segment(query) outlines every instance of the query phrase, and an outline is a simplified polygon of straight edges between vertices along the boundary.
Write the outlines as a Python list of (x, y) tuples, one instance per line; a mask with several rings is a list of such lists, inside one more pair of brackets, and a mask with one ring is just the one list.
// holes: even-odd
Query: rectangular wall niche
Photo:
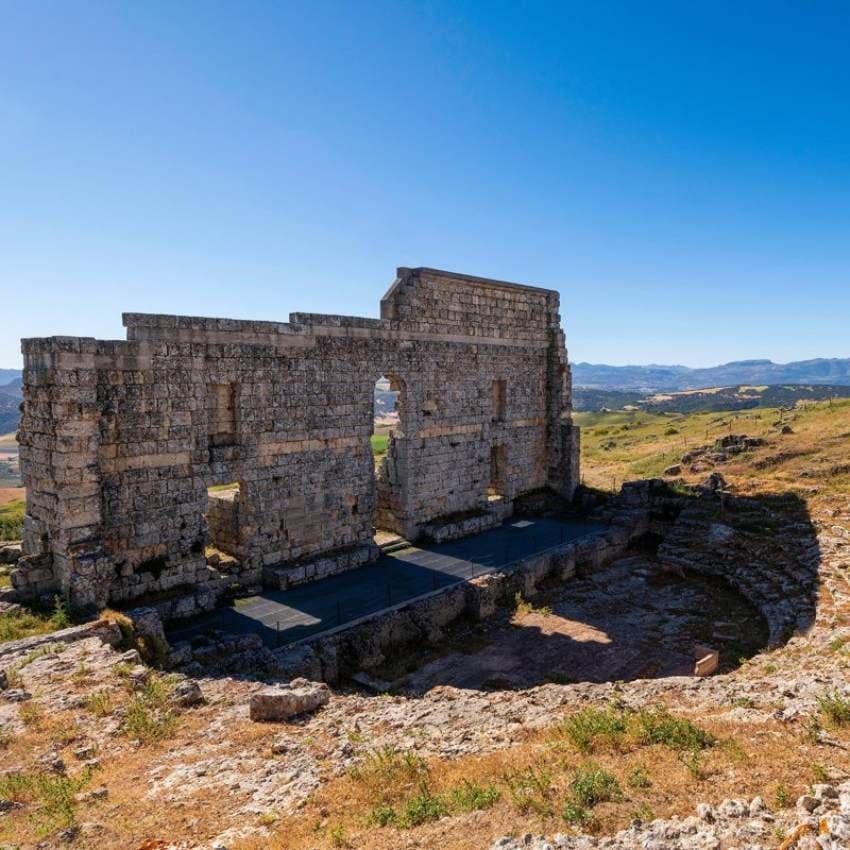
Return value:
[(504, 421), (505, 417), (506, 399), (506, 382), (503, 378), (492, 381), (491, 390), (492, 414), (492, 420), (498, 422)]
[(207, 384), (207, 404), (209, 447), (217, 447), (234, 445), (236, 441), (236, 385), (232, 383), (217, 384)]
[(489, 499), (499, 499), (504, 497), (506, 489), (507, 473), (507, 449), (505, 445), (495, 445), (491, 447), (490, 456), (490, 473), (489, 484), (487, 488), (486, 493)]

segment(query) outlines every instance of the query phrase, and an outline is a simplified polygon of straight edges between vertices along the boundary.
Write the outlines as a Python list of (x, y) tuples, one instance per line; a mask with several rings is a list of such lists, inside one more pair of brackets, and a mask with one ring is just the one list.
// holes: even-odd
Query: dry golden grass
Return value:
[[(400, 846), (439, 847), (443, 850), (479, 850), (499, 835), (535, 832), (571, 831), (561, 814), (571, 794), (569, 785), (576, 769), (589, 761), (614, 774), (623, 792), (623, 800), (600, 803), (591, 809), (592, 820), (583, 827), (589, 832), (608, 833), (627, 826), (632, 817), (650, 818), (692, 814), (696, 800), (764, 796), (769, 806), (775, 807), (777, 795), (794, 799), (822, 777), (817, 765), (850, 769), (850, 758), (844, 750), (835, 751), (808, 743), (803, 736), (773, 721), (754, 728), (704, 717), (699, 724), (719, 738), (719, 744), (701, 753), (696, 764), (688, 756), (661, 745), (600, 748), (585, 756), (552, 729), (532, 735), (512, 748), (484, 756), (470, 756), (452, 760), (431, 760), (427, 787), (433, 795), (445, 794), (467, 781), (500, 789), (500, 800), (485, 810), (455, 815), (406, 830), (371, 824), (370, 815), (382, 799), (396, 802), (417, 789), (397, 780), (381, 791), (349, 775), (327, 783), (297, 816), (281, 818), (275, 825), (275, 838), (242, 842), (238, 850), (303, 850), (344, 846), (366, 850), (394, 850)], [(506, 778), (530, 770), (546, 777), (547, 792), (529, 805), (513, 797)]]
[(8, 488), (0, 488), (0, 506), (19, 501), (24, 500), (26, 493), (25, 489), (21, 487), (12, 487)]

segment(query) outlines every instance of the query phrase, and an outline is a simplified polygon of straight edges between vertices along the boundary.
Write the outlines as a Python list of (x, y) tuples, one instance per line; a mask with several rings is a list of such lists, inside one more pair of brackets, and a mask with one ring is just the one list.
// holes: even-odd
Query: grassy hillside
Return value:
[(639, 393), (635, 391), (599, 389), (576, 387), (573, 396), (574, 410), (582, 411), (619, 410), (634, 408), (656, 413), (672, 412), (683, 413), (712, 411), (716, 412), (774, 407), (792, 407), (800, 401), (819, 401), (841, 398), (850, 398), (850, 386), (784, 384), (780, 385), (737, 385), (676, 392)]
[(0, 505), (0, 541), (20, 540), (21, 538), (25, 508), (25, 500), (16, 500)]
[[(736, 458), (719, 468), (726, 477), (735, 477), (744, 487), (753, 487), (758, 483), (784, 489), (804, 489), (810, 493), (814, 487), (822, 495), (847, 491), (850, 486), (850, 400), (797, 405), (792, 411), (769, 408), (753, 410), (683, 414), (660, 414), (641, 411), (576, 414), (576, 421), (582, 428), (582, 467), (584, 482), (590, 486), (606, 489), (618, 486), (625, 480), (661, 475), (664, 469), (678, 462), (685, 451), (710, 443), (731, 433), (765, 438), (766, 445)], [(704, 478), (706, 473), (691, 474), (685, 464), (682, 475), (687, 479)], [(790, 426), (792, 433), (782, 433), (783, 426)]]

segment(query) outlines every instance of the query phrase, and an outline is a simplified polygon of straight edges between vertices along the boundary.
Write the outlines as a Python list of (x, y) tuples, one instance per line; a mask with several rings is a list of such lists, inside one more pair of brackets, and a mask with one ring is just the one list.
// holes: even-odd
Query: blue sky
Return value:
[(379, 2), (8, 2), (0, 0), (0, 275), (3, 315), (0, 367), (20, 363), (18, 337), (60, 334), (121, 338), (121, 311), (167, 312), (285, 320), (291, 310), (375, 315), (397, 265), (426, 265), (558, 288), (571, 359), (615, 363), (676, 362), (699, 366), (753, 356), (781, 360), (850, 355), (850, 6), (842, 2), (655, 3)]

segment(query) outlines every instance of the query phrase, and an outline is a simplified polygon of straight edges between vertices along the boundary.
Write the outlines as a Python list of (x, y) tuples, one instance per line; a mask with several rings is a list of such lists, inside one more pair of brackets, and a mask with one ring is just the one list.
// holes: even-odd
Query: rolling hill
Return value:
[(778, 385), (740, 385), (680, 391), (641, 392), (626, 390), (609, 390), (589, 388), (575, 388), (573, 394), (573, 409), (578, 412), (634, 409), (657, 413), (686, 413), (704, 411), (731, 411), (770, 407), (793, 407), (799, 402), (812, 402), (840, 398), (850, 398), (850, 386), (807, 384), (782, 384)]
[(626, 390), (643, 392), (660, 391), (677, 391), (741, 385), (775, 385), (780, 384), (849, 386), (850, 382), (850, 359), (818, 359), (779, 364), (766, 359), (736, 361), (713, 367), (696, 369), (678, 365), (612, 366), (602, 364), (576, 363), (572, 366), (573, 382), (576, 387), (612, 390)]

